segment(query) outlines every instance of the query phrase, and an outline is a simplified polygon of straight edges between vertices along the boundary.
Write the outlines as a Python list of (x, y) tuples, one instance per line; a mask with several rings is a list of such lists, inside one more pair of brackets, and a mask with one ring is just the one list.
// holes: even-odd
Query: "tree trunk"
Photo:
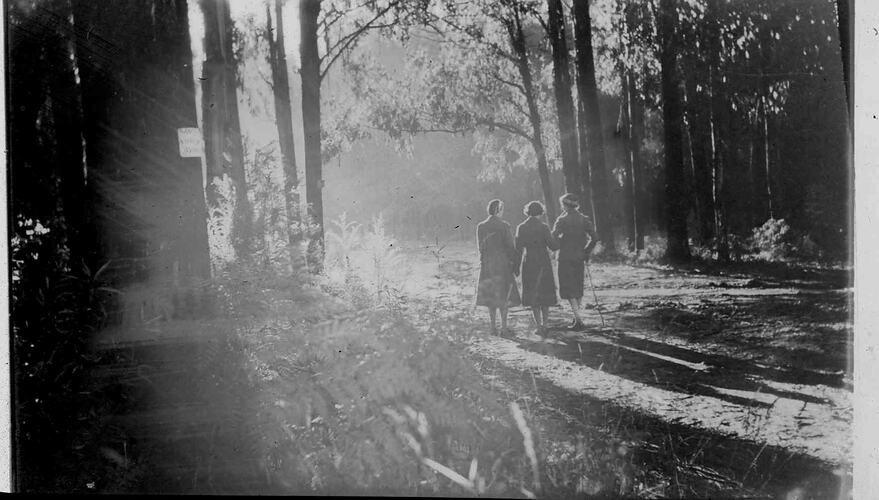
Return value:
[(558, 119), (558, 124), (566, 192), (582, 195), (583, 176), (580, 165), (577, 142), (577, 134), (571, 90), (571, 80), (563, 8), (561, 0), (547, 0), (548, 12), (548, 33), (552, 50), (554, 88)]
[(271, 69), (276, 121), (284, 178), (284, 191), (287, 226), (288, 246), (291, 267), (295, 270), (301, 263), (299, 247), (302, 232), (301, 228), (300, 211), (299, 182), (296, 162), (292, 114), (283, 24), (283, 0), (274, 0), (274, 14), (277, 28), (273, 35), (271, 5), (266, 2), (267, 30), (266, 34), (269, 46), (269, 61)]
[(851, 19), (851, 9), (855, 0), (836, 0), (838, 23), (839, 38), (842, 61), (843, 76), (849, 113), (849, 124), (851, 125), (853, 118), (851, 68), (852, 68), (851, 43), (850, 44), (852, 30)]
[(725, 156), (726, 119), (727, 115), (726, 107), (718, 90), (721, 84), (718, 70), (714, 66), (709, 67), (710, 115), (711, 151), (711, 171), (712, 203), (714, 210), (714, 224), (717, 255), (718, 260), (725, 262), (729, 260), (729, 251), (725, 213), (725, 190), (723, 161)]
[(765, 185), (769, 218), (774, 219), (772, 186), (771, 179), (769, 131), (768, 128), (768, 117), (767, 100), (765, 96), (761, 96), (762, 122), (763, 143), (764, 161), (764, 167), (766, 180)]
[(636, 213), (636, 250), (643, 250), (646, 230), (650, 222), (647, 183), (644, 175), (641, 153), (642, 140), (645, 135), (644, 100), (641, 94), (637, 89), (634, 72), (629, 70), (629, 90), (631, 114), (632, 121), (631, 126), (633, 186), (635, 197), (634, 201)]
[(213, 181), (229, 174), (235, 188), (235, 196), (233, 214), (232, 243), (239, 258), (247, 255), (252, 235), (252, 211), (248, 197), (238, 106), (236, 77), (237, 71), (233, 50), (233, 29), (228, 0), (201, 0), (200, 4), (204, 15), (205, 41), (205, 60), (203, 68), (203, 92), (202, 97), (205, 150), (208, 178), (208, 202), (212, 211), (218, 208), (220, 202)]
[(665, 199), (667, 239), (666, 259), (674, 263), (681, 263), (689, 260), (690, 254), (687, 237), (687, 212), (688, 206), (685, 186), (683, 156), (682, 131), (682, 111), (681, 100), (678, 84), (676, 44), (677, 0), (660, 0), (660, 8), (658, 24), (661, 45), (660, 50), (661, 82), (665, 152)]
[[(183, 214), (180, 238), (187, 243), (182, 249), (185, 253), (182, 269), (186, 275), (209, 279), (211, 270), (207, 223), (208, 216), (205, 203), (204, 179), (199, 158), (180, 158), (185, 178), (183, 193)], [(171, 95), (167, 96), (171, 109), (175, 110), (179, 121), (179, 127), (190, 127), (194, 128), (198, 127), (194, 77), (192, 66), (193, 57), (191, 49), (189, 12), (187, 0), (174, 0), (175, 20), (171, 38), (168, 42), (173, 49), (173, 57), (166, 63), (174, 85)], [(240, 173), (243, 175), (243, 165)]]
[(321, 0), (301, 0), (299, 13), (301, 38), (300, 47), (302, 94), (302, 112), (303, 116), (306, 189), (306, 199), (308, 206), (309, 223), (313, 226), (309, 243), (308, 264), (311, 272), (319, 273), (323, 270), (324, 250), (324, 233), (322, 191), (323, 187), (321, 155), (321, 116), (320, 93), (320, 61), (318, 51), (318, 20)]
[(514, 6), (514, 17), (513, 22), (507, 25), (514, 53), (517, 58), (516, 65), (523, 83), (524, 95), (528, 108), (529, 119), (532, 129), (531, 144), (537, 159), (537, 170), (541, 186), (549, 222), (555, 221), (556, 215), (556, 203), (553, 198), (544, 143), (542, 137), (542, 123), (537, 104), (524, 36), (522, 29), (519, 13)]
[(210, 272), (201, 166), (198, 158), (181, 158), (178, 146), (177, 129), (197, 126), (187, 1), (183, 0), (163, 2), (120, 2), (112, 15), (107, 15), (106, 7), (86, 0), (73, 0), (73, 7), (77, 30), (77, 52), (82, 85), (84, 130), (89, 164), (88, 184), (98, 203), (93, 217), (99, 220), (100, 241), (94, 244), (109, 256), (119, 257), (118, 263), (136, 263), (122, 270), (134, 275), (120, 276), (119, 281), (150, 279), (156, 274), (177, 279), (188, 277), (208, 277)]
[(67, 23), (59, 26), (57, 52), (68, 56), (63, 58), (64, 66), (57, 69), (50, 89), (56, 144), (56, 166), (60, 183), (60, 195), (66, 224), (70, 269), (75, 275), (80, 276), (84, 268), (91, 268), (98, 264), (94, 254), (94, 238), (88, 204), (87, 167), (84, 144), (82, 98), (77, 75), (78, 71), (75, 41), (75, 28), (72, 7), (68, 1), (55, 2)]
[(623, 135), (624, 164), (622, 182), (622, 193), (623, 215), (626, 248), (630, 252), (636, 251), (636, 227), (635, 223), (637, 212), (634, 204), (635, 200), (632, 166), (631, 119), (628, 90), (628, 76), (623, 69), (621, 76), (621, 92), (620, 115), (618, 126), (618, 132)]
[[(582, 169), (581, 174), (584, 180), (588, 172), (589, 181), (583, 183), (583, 192), (590, 188), (593, 206), (594, 222), (598, 238), (603, 244), (606, 252), (611, 253), (615, 251), (614, 231), (612, 226), (602, 126), (595, 72), (592, 39), (591, 20), (588, 0), (574, 0), (572, 10), (576, 52), (576, 70), (577, 74), (579, 134), (580, 154), (583, 159), (582, 164), (589, 169)], [(588, 162), (584, 159), (588, 153)]]
[(710, 138), (710, 133), (705, 112), (710, 105), (697, 90), (696, 77), (696, 71), (690, 71), (685, 79), (686, 83), (687, 102), (686, 113), (687, 118), (686, 123), (689, 140), (693, 173), (693, 199), (696, 209), (699, 237), (702, 242), (709, 242), (714, 236), (714, 220), (711, 191), (711, 165), (708, 153)]
[[(636, 166), (639, 154), (638, 150), (639, 146), (636, 138), (633, 112), (634, 84), (630, 69), (623, 68), (621, 76), (622, 84), (621, 92), (622, 100), (622, 130), (624, 138), (625, 165), (624, 186), (624, 209), (626, 225), (626, 243), (629, 251), (636, 251), (643, 248), (643, 237), (641, 233), (640, 222), (641, 215), (638, 205), (639, 194), (638, 187), (640, 180)], [(641, 240), (641, 245), (637, 244)]]

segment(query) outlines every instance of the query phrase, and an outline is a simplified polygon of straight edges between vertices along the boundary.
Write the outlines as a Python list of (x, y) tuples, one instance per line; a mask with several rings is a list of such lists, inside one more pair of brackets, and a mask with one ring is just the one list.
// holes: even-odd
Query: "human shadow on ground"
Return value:
[[(798, 392), (780, 390), (762, 382), (768, 380), (793, 384), (823, 385), (842, 387), (841, 377), (811, 372), (786, 370), (757, 364), (721, 355), (704, 354), (648, 340), (592, 332), (575, 339), (564, 339), (561, 344), (540, 341), (518, 340), (520, 348), (571, 362), (649, 386), (682, 393), (713, 397), (739, 405), (757, 407), (770, 407), (772, 403), (724, 393), (713, 388), (766, 394), (816, 404), (828, 404), (826, 400)], [(696, 369), (687, 364), (705, 364), (706, 369)], [(685, 363), (678, 363), (649, 354), (676, 359)]]
[[(725, 301), (713, 301), (693, 308), (678, 304), (666, 304), (661, 307), (644, 307), (645, 311), (622, 311), (616, 315), (614, 325), (620, 331), (655, 331), (662, 335), (671, 335), (696, 343), (708, 341), (744, 350), (785, 369), (793, 378), (783, 381), (811, 384), (820, 383), (838, 387), (842, 380), (842, 375), (823, 375), (819, 372), (841, 373), (850, 370), (853, 339), (851, 329), (834, 326), (847, 323), (844, 313), (844, 299), (840, 297), (824, 297), (806, 300), (796, 295), (781, 295), (769, 297), (738, 297)], [(840, 379), (835, 384), (833, 377)]]

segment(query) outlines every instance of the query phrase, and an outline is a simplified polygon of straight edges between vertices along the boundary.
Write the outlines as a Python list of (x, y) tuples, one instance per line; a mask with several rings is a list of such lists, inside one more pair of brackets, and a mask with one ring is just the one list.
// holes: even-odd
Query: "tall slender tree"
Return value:
[(582, 171), (580, 165), (577, 141), (577, 132), (571, 86), (570, 66), (563, 6), (561, 0), (547, 0), (548, 15), (546, 25), (552, 51), (554, 88), (556, 104), (563, 170), (565, 178), (565, 187), (568, 192), (578, 194), (589, 193), (582, 190), (583, 182)]
[[(300, 259), (299, 245), (301, 232), (299, 182), (295, 154), (295, 149), (292, 114), (284, 32), (283, 15), (284, 0), (266, 0), (266, 17), (267, 21), (266, 38), (268, 42), (269, 52), (268, 56), (271, 72), (275, 112), (275, 120), (278, 132), (282, 166), (284, 175), (284, 189), (285, 209), (287, 221), (288, 247), (291, 265), (296, 267)], [(275, 30), (272, 25), (272, 5), (274, 8)]]
[(537, 160), (537, 170), (540, 181), (547, 212), (547, 216), (550, 221), (555, 219), (556, 209), (551, 187), (544, 143), (542, 121), (537, 104), (537, 98), (534, 87), (528, 56), (526, 41), (523, 30), (521, 13), (518, 6), (513, 4), (511, 18), (505, 22), (508, 31), (517, 69), (522, 83), (521, 91), (527, 103), (529, 121), (532, 129), (530, 141)]
[(321, 107), (320, 103), (321, 81), (320, 57), (318, 51), (318, 20), (322, 0), (301, 0), (299, 13), (300, 27), (300, 70), (302, 89), (302, 113), (303, 117), (306, 190), (306, 197), (309, 223), (315, 228), (309, 242), (308, 261), (310, 272), (320, 273), (323, 267), (324, 245), (323, 202), (322, 192), (323, 188), (321, 149)]
[(238, 256), (246, 255), (251, 241), (252, 211), (248, 197), (238, 105), (236, 80), (237, 66), (233, 50), (233, 24), (228, 0), (199, 0), (204, 16), (205, 33), (204, 37), (205, 59), (203, 67), (202, 88), (203, 128), (205, 143), (205, 158), (207, 166), (208, 186), (207, 200), (212, 211), (219, 207), (220, 201), (215, 180), (229, 174), (235, 189), (235, 196), (233, 212), (232, 242)]
[(584, 181), (588, 172), (588, 182), (583, 182), (583, 192), (590, 191), (593, 207), (594, 222), (598, 238), (609, 253), (615, 251), (614, 233), (611, 221), (604, 143), (592, 44), (592, 24), (589, 9), (589, 0), (573, 0), (572, 13), (576, 53), (576, 73), (577, 73), (579, 137), (581, 163), (585, 168), (580, 171)]
[(625, 68), (621, 77), (622, 87), (622, 101), (621, 124), (624, 141), (625, 160), (623, 194), (625, 218), (626, 222), (627, 246), (630, 251), (637, 251), (644, 249), (644, 233), (645, 219), (643, 203), (644, 198), (640, 152), (641, 132), (638, 124), (639, 114), (643, 115), (642, 106), (636, 91), (635, 82), (631, 69)]
[(690, 255), (687, 234), (687, 213), (689, 207), (686, 194), (682, 133), (683, 115), (680, 93), (678, 85), (676, 29), (678, 15), (677, 8), (677, 0), (660, 0), (657, 23), (660, 46), (661, 87), (665, 153), (665, 199), (667, 242), (666, 258), (671, 262), (679, 263), (689, 261)]

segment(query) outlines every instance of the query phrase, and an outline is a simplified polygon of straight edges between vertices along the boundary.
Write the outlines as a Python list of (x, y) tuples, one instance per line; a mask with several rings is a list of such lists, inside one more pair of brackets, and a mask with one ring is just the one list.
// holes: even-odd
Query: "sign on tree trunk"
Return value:
[(204, 153), (204, 142), (199, 128), (190, 127), (186, 128), (177, 128), (180, 156), (185, 158), (194, 157), (201, 157)]

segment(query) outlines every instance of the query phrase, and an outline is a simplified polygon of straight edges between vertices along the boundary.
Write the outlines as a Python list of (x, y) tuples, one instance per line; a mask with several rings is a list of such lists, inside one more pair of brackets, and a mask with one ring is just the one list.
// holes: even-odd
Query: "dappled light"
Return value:
[(10, 254), (15, 490), (30, 493), (224, 494), (551, 498), (849, 498), (852, 478), (853, 418), (849, 2), (845, 0), (499, 0), (164, 0), (13, 0), (7, 10)]

